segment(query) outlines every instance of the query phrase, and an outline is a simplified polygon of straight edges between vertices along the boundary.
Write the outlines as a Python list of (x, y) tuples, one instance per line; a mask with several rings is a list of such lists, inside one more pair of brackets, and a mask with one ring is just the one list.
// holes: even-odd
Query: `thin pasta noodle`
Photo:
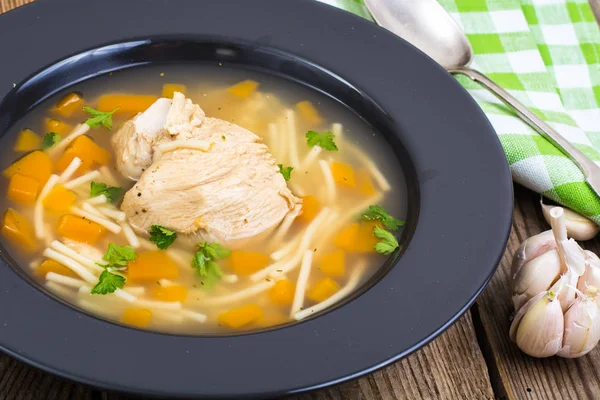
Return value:
[(317, 229), (330, 212), (330, 208), (324, 207), (309, 225), (304, 232), (297, 250), (291, 258), (291, 259), (279, 261), (257, 272), (250, 276), (250, 279), (255, 282), (264, 279), (268, 276), (272, 276), (276, 273), (281, 275), (288, 272), (294, 268), (301, 260), (303, 252), (309, 247), (312, 237)]
[(46, 151), (49, 156), (53, 157), (64, 150), (74, 139), (87, 133), (91, 128), (86, 124), (78, 124), (74, 129), (69, 135), (48, 149)]
[(152, 310), (152, 314), (155, 318), (173, 323), (182, 323), (184, 320), (184, 316), (180, 313), (164, 312)]
[(99, 171), (98, 170), (94, 170), (87, 173), (70, 181), (66, 182), (63, 186), (68, 189), (74, 189), (79, 187), (80, 186), (100, 177), (101, 175)]
[(333, 133), (336, 140), (342, 139), (343, 137), (343, 128), (342, 124), (338, 123), (333, 123), (332, 126), (332, 133)]
[(130, 286), (132, 287), (125, 286), (123, 289), (124, 291), (129, 293), (135, 296), (142, 296), (145, 294), (146, 290), (144, 287), (140, 286)]
[(137, 297), (131, 293), (130, 293), (119, 288), (115, 290), (114, 295), (119, 298), (128, 302), (131, 303), (135, 302), (137, 299)]
[(141, 244), (140, 243), (139, 238), (136, 236), (131, 227), (127, 222), (121, 222), (120, 225), (124, 234), (125, 237), (129, 243), (133, 248), (139, 248)]
[(277, 230), (272, 239), (273, 242), (277, 242), (285, 236), (289, 230), (295, 219), (299, 214), (299, 207), (297, 206), (284, 218)]
[(268, 125), (269, 149), (274, 157), (275, 159), (279, 159), (279, 147), (278, 145), (279, 141), (277, 135), (277, 126), (273, 123), (269, 123)]
[(69, 288), (51, 281), (46, 281), (45, 285), (51, 292), (59, 294), (65, 297), (68, 297), (73, 295), (73, 291)]
[(326, 186), (327, 200), (329, 203), (333, 203), (335, 201), (336, 191), (335, 183), (333, 175), (330, 167), (328, 163), (324, 160), (319, 160), (319, 165), (323, 174)]
[(227, 274), (222, 276), (222, 280), (227, 283), (234, 283), (238, 282), (239, 278), (238, 275), (234, 274)]
[(105, 216), (113, 219), (117, 221), (117, 222), (121, 222), (125, 221), (126, 217), (126, 216), (125, 212), (117, 210), (113, 208), (105, 206), (101, 207), (96, 207), (97, 212), (98, 211)]
[(348, 149), (353, 152), (358, 159), (360, 163), (364, 164), (369, 172), (373, 177), (381, 189), (385, 192), (389, 191), (391, 189), (391, 185), (387, 179), (371, 159), (359, 149), (353, 145), (349, 144)]
[(97, 277), (79, 263), (73, 259), (62, 254), (50, 248), (46, 248), (43, 253), (44, 256), (53, 260), (65, 266), (70, 269), (82, 278), (89, 283), (96, 283)]
[(280, 117), (277, 123), (278, 127), (277, 132), (278, 130), (279, 146), (279, 156), (278, 160), (280, 160), (282, 164), (285, 164), (287, 161), (289, 146), (287, 142), (288, 140), (288, 135), (285, 134), (286, 130), (285, 123), (284, 119)]
[(34, 208), (34, 228), (37, 239), (43, 239), (45, 235), (43, 215), (44, 213), (43, 200), (55, 186), (59, 179), (58, 175), (53, 174), (49, 178), (39, 195), (35, 203)]
[(300, 237), (296, 237), (291, 240), (281, 248), (278, 250), (271, 253), (270, 256), (273, 260), (278, 261), (282, 259), (292, 251), (297, 245), (300, 240)]
[(240, 291), (230, 294), (217, 297), (209, 298), (204, 299), (202, 306), (214, 306), (231, 304), (237, 302), (250, 298), (263, 292), (267, 290), (273, 286), (276, 283), (272, 281), (265, 281)]
[(72, 213), (78, 216), (83, 217), (100, 225), (101, 225), (113, 233), (118, 234), (121, 232), (122, 228), (118, 225), (106, 219), (102, 218), (76, 207), (72, 207)]
[(306, 192), (303, 187), (296, 182), (290, 182), (292, 181), (288, 182), (288, 185), (293, 193), (298, 196), (302, 196), (301, 197), (306, 195)]
[(71, 258), (90, 270), (99, 273), (103, 272), (103, 268), (97, 265), (95, 261), (89, 258), (82, 255), (68, 246), (57, 240), (53, 240), (50, 244), (50, 248), (66, 256)]
[(56, 283), (67, 287), (79, 289), (81, 286), (85, 285), (85, 281), (66, 276), (52, 272), (48, 272), (45, 277), (47, 281)]
[(70, 164), (68, 166), (59, 177), (59, 182), (62, 183), (68, 181), (81, 165), (82, 164), (82, 160), (78, 157), (74, 157)]
[(298, 169), (300, 171), (304, 171), (306, 172), (312, 165), (316, 160), (321, 153), (323, 148), (319, 147), (321, 146), (315, 145), (309, 151), (304, 159), (301, 163)]
[(211, 142), (199, 140), (176, 140), (161, 144), (157, 148), (157, 150), (162, 153), (166, 153), (180, 149), (191, 149), (200, 150), (206, 152), (210, 150), (214, 146), (214, 142)]
[(98, 210), (93, 206), (88, 203), (85, 203), (85, 202), (81, 204), (82, 209), (98, 217), (104, 217), (104, 215)]
[(97, 205), (106, 204), (108, 201), (107, 197), (103, 194), (84, 200), (84, 202), (89, 204), (92, 205)]
[(313, 254), (313, 250), (306, 250), (303, 255), (300, 270), (296, 284), (296, 288), (291, 309), (291, 316), (302, 309), (304, 302), (304, 298), (307, 284), (309, 277), (312, 264)]
[(289, 141), (289, 145), (290, 163), (292, 167), (296, 167), (300, 165), (298, 153), (296, 131), (295, 112), (290, 109), (285, 110), (285, 117), (287, 128), (287, 132)]
[(202, 323), (206, 322), (208, 318), (207, 315), (197, 312), (189, 310), (181, 310), (181, 314), (187, 319)]
[(139, 299), (138, 298), (137, 303), (140, 307), (145, 307), (153, 309), (164, 310), (181, 310), (182, 306), (181, 302), (167, 302), (151, 300)]
[(80, 299), (77, 303), (80, 307), (86, 310), (102, 316), (110, 316), (112, 311), (108, 309), (108, 308), (85, 299)]
[(311, 315), (319, 312), (327, 308), (341, 300), (353, 292), (356, 288), (364, 271), (365, 264), (363, 260), (359, 265), (357, 265), (348, 280), (347, 284), (340, 290), (324, 301), (306, 309), (297, 312), (292, 316), (296, 320), (301, 320)]

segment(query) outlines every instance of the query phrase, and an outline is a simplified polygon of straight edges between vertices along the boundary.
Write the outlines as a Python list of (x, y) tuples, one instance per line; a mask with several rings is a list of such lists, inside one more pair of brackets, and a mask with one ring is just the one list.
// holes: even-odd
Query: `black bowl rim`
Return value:
[(0, 65), (0, 99), (5, 99), (14, 87), (41, 68), (82, 50), (137, 37), (151, 38), (168, 35), (221, 37), (248, 41), (309, 60), (342, 77), (367, 94), (387, 113), (387, 117), (395, 126), (394, 133), (410, 154), (418, 182), (420, 214), (410, 244), (394, 268), (363, 295), (324, 316), (284, 328), (250, 335), (219, 337), (186, 337), (145, 332), (104, 322), (52, 300), (21, 278), (5, 261), (0, 264), (0, 304), (11, 305), (0, 307), (0, 348), (27, 362), (54, 373), (99, 387), (146, 394), (188, 397), (264, 397), (304, 391), (351, 379), (386, 365), (414, 351), (438, 335), (466, 311), (490, 279), (504, 252), (512, 216), (512, 184), (508, 165), (494, 130), (474, 101), (442, 68), (406, 42), (362, 19), (309, 0), (229, 0), (215, 1), (107, 0), (100, 2), (76, 0), (41, 0), (0, 17), (0, 49), (15, 59)]

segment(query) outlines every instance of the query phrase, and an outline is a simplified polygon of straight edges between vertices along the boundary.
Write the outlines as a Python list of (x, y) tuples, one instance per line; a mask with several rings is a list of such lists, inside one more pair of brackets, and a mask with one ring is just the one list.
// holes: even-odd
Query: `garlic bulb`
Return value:
[(563, 346), (557, 354), (562, 357), (570, 358), (574, 358), (582, 356), (586, 354), (594, 348), (600, 340), (600, 309), (594, 299), (598, 293), (598, 289), (591, 285), (585, 294), (580, 293), (576, 301), (564, 315), (564, 327)]
[(523, 352), (535, 357), (549, 357), (555, 355), (572, 358), (581, 356), (589, 352), (600, 340), (600, 296), (596, 296), (600, 283), (600, 258), (592, 252), (583, 250), (576, 241), (567, 237), (568, 223), (565, 210), (559, 207), (554, 207), (546, 210), (552, 229), (524, 241), (514, 256), (512, 267), (513, 291), (512, 299), (517, 312), (510, 328), (510, 337)]
[(564, 317), (560, 303), (555, 293), (550, 291), (540, 293), (528, 301), (517, 314), (510, 327), (511, 337), (523, 352), (534, 357), (548, 357), (556, 354), (563, 346)]
[[(600, 230), (600, 226), (587, 218), (569, 209), (564, 209), (566, 222), (567, 234), (574, 239), (582, 241), (589, 240), (596, 236)], [(550, 210), (557, 207), (546, 205), (541, 203), (543, 215), (550, 225), (551, 221)]]

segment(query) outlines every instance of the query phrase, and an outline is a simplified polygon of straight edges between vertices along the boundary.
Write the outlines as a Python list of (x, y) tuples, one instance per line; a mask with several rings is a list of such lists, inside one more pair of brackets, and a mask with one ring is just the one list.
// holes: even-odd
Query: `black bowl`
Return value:
[(75, 83), (107, 72), (152, 63), (195, 61), (222, 63), (258, 69), (313, 87), (346, 105), (387, 138), (403, 166), (408, 185), (409, 219), (402, 238), (403, 252), (392, 257), (383, 272), (350, 299), (329, 312), (294, 325), (250, 334), (216, 337), (196, 337), (159, 334), (125, 327), (89, 316), (53, 298), (36, 287), (5, 254), (0, 269), (0, 348), (16, 357), (51, 372), (95, 386), (144, 394), (189, 397), (264, 397), (308, 390), (347, 380), (389, 364), (424, 345), (449, 326), (470, 306), (492, 275), (503, 253), (510, 228), (512, 209), (512, 186), (507, 162), (492, 127), (470, 96), (437, 64), (409, 44), (369, 22), (322, 4), (306, 0), (175, 0), (132, 0), (124, 1), (40, 0), (0, 17), (0, 50), (5, 57), (0, 66), (0, 129), (2, 133), (44, 99)]

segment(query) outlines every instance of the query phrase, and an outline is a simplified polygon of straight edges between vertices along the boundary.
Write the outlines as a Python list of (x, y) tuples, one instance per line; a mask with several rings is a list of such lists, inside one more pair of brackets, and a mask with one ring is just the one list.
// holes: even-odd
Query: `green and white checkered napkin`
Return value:
[[(472, 66), (488, 76), (548, 122), (574, 145), (596, 162), (600, 162), (600, 31), (587, 0), (438, 0), (441, 4), (463, 28), (474, 50), (475, 58)], [(505, 106), (490, 93), (465, 77), (459, 76), (458, 80), (476, 100), (495, 128), (503, 147), (515, 181), (590, 218), (600, 225), (600, 200), (586, 183), (580, 170), (556, 148), (519, 119)], [(370, 19), (370, 15), (361, 0), (320, 0)]]

